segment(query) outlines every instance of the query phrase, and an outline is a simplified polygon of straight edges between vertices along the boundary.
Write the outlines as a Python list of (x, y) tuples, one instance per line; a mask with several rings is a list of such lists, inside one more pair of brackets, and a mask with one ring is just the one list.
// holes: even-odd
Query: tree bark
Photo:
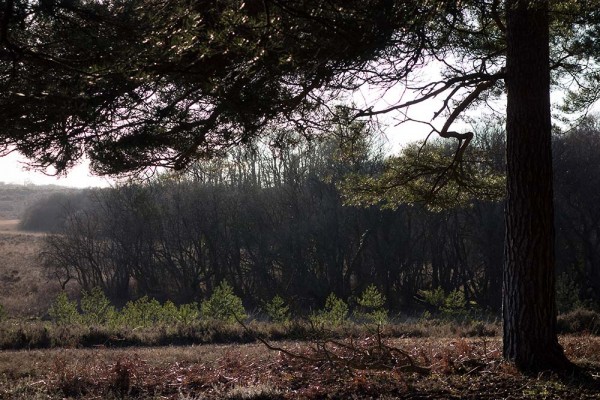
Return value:
[(503, 278), (504, 357), (522, 370), (536, 371), (549, 369), (556, 370), (566, 370), (572, 367), (558, 342), (556, 330), (555, 281), (555, 272), (551, 138), (549, 47), (548, 1), (510, 0), (507, 4), (507, 51), (506, 74), (507, 100), (507, 195), (505, 215), (505, 264)]

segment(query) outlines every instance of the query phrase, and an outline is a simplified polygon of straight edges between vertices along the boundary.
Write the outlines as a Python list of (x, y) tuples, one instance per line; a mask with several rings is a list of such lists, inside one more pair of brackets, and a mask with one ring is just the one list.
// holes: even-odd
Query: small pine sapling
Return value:
[(290, 322), (290, 313), (289, 306), (285, 302), (283, 298), (276, 294), (270, 302), (265, 303), (264, 307), (267, 315), (272, 322), (276, 323), (280, 323), (284, 324)]
[(327, 298), (323, 309), (311, 315), (310, 320), (313, 323), (321, 326), (325, 325), (340, 326), (347, 322), (349, 314), (349, 309), (347, 304), (333, 293), (331, 293)]
[(58, 325), (66, 325), (77, 324), (81, 321), (81, 317), (77, 309), (77, 302), (68, 300), (67, 292), (61, 291), (49, 308), (48, 313), (51, 319)]
[(379, 326), (382, 326), (388, 322), (388, 312), (385, 308), (385, 296), (377, 289), (375, 285), (369, 285), (363, 292), (357, 302), (358, 307), (355, 311), (355, 316), (358, 321)]
[(81, 318), (84, 323), (88, 325), (102, 325), (111, 324), (115, 319), (116, 310), (111, 304), (109, 300), (105, 295), (101, 288), (96, 287), (88, 292), (83, 290), (83, 296), (80, 303), (82, 314)]
[(241, 298), (235, 295), (231, 286), (224, 280), (223, 280), (215, 290), (209, 299), (205, 300), (201, 305), (201, 315), (205, 318), (228, 323), (233, 323), (244, 320), (247, 317)]

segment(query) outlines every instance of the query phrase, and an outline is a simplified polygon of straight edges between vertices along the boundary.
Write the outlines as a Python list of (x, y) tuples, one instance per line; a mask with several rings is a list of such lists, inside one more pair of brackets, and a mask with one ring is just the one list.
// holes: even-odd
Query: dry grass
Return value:
[[(51, 300), (59, 289), (58, 285), (50, 281), (40, 266), (38, 257), (42, 238), (34, 235), (20, 234), (14, 231), (0, 233), (0, 301), (9, 315), (14, 316), (26, 317), (35, 316), (45, 312)], [(6, 223), (0, 228), (7, 228)]]
[(13, 219), (9, 220), (0, 220), (0, 232), (7, 232), (5, 231), (12, 232), (17, 231), (18, 229), (19, 220), (17, 219)]
[[(372, 327), (356, 324), (350, 324), (329, 329), (317, 329), (306, 322), (298, 321), (288, 324), (276, 324), (253, 320), (247, 323), (248, 330), (238, 324), (223, 323), (218, 321), (200, 320), (188, 325), (176, 324), (158, 324), (146, 327), (112, 326), (102, 326), (77, 324), (61, 325), (39, 320), (10, 319), (0, 323), (0, 349), (15, 350), (23, 349), (89, 347), (101, 346), (122, 347), (234, 343), (250, 343), (262, 338), (273, 341), (290, 340), (341, 340), (352, 337), (356, 338), (365, 337), (373, 332)], [(460, 323), (449, 321), (437, 323), (433, 329), (428, 322), (415, 321), (408, 323), (389, 324), (381, 331), (386, 338), (432, 338), (491, 337), (500, 333), (499, 325), (488, 324), (484, 332), (479, 329), (479, 323)]]
[[(404, 373), (397, 369), (347, 369), (329, 362), (311, 363), (270, 350), (259, 344), (117, 349), (73, 349), (0, 352), (0, 398), (39, 398), (54, 399), (71, 398), (102, 399), (106, 398), (195, 400), (200, 399), (319, 399), (373, 398), (390, 399), (406, 398), (421, 399), (496, 399), (500, 398), (523, 399), (597, 399), (600, 394), (600, 338), (589, 336), (565, 336), (560, 339), (571, 358), (587, 366), (591, 378), (587, 380), (543, 374), (533, 377), (524, 376), (500, 360), (501, 344), (499, 339), (396, 339), (387, 343), (407, 351), (418, 363), (431, 367), (431, 374)], [(281, 342), (276, 344), (298, 354), (310, 354), (310, 342)]]
[(18, 220), (12, 220), (0, 220), (0, 302), (4, 307), (9, 316), (24, 318), (37, 317), (45, 314), (49, 306), (60, 290), (60, 286), (41, 266), (39, 255), (43, 239), (46, 234), (41, 233), (18, 231)]

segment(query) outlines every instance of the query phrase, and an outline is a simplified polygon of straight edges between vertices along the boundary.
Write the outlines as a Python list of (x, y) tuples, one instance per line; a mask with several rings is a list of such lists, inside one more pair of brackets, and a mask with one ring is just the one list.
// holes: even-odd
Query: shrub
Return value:
[(213, 293), (210, 298), (201, 303), (201, 313), (203, 317), (219, 321), (232, 323), (246, 318), (246, 314), (241, 299), (233, 293), (232, 287), (224, 280), (223, 280)]
[(162, 305), (162, 309), (159, 311), (156, 322), (167, 325), (176, 325), (179, 320), (179, 309), (172, 301), (168, 300)]
[(75, 301), (70, 301), (67, 296), (66, 292), (62, 291), (58, 295), (50, 307), (48, 311), (49, 316), (56, 324), (61, 325), (65, 325), (76, 324), (80, 322), (80, 316), (77, 310), (77, 305)]
[(438, 286), (438, 288), (430, 290), (420, 290), (419, 293), (425, 303), (433, 307), (438, 310), (444, 306), (446, 297), (444, 292), (442, 288)]
[(100, 325), (111, 324), (115, 319), (115, 310), (104, 293), (99, 287), (96, 287), (89, 292), (84, 291), (80, 304), (82, 312), (82, 318), (83, 322), (89, 325)]
[(459, 290), (454, 290), (448, 294), (444, 300), (444, 304), (441, 310), (446, 313), (455, 314), (465, 310), (466, 302), (465, 297), (463, 292)]
[(266, 303), (264, 307), (267, 314), (269, 318), (272, 322), (279, 323), (286, 323), (290, 321), (290, 313), (289, 306), (286, 305), (284, 300), (280, 296), (276, 295), (270, 302)]
[(356, 318), (370, 324), (374, 324), (380, 326), (387, 322), (388, 314), (387, 310), (384, 307), (386, 301), (385, 296), (373, 285), (369, 285), (363, 292), (358, 300), (357, 299), (358, 308), (355, 312)]
[(556, 300), (557, 308), (559, 313), (565, 313), (582, 307), (583, 305), (579, 296), (579, 286), (568, 274), (564, 273), (557, 278), (556, 285)]
[(557, 326), (560, 333), (574, 333), (589, 332), (595, 334), (600, 334), (600, 313), (586, 309), (580, 308), (558, 316), (557, 321)]
[(0, 321), (2, 321), (6, 319), (7, 315), (5, 310), (2, 304), (0, 304)]
[(163, 313), (162, 307), (156, 299), (149, 299), (146, 295), (133, 302), (128, 302), (122, 310), (120, 316), (121, 324), (125, 326), (134, 327), (150, 327), (161, 321), (162, 311)]
[(431, 290), (420, 290), (419, 294), (423, 297), (423, 301), (440, 312), (447, 315), (456, 315), (465, 311), (466, 303), (463, 291), (455, 290), (446, 295), (441, 287)]
[(200, 315), (200, 311), (198, 307), (198, 304), (194, 302), (189, 304), (183, 304), (179, 306), (178, 311), (177, 317), (178, 323), (184, 326), (190, 326), (199, 319)]
[(311, 315), (310, 320), (314, 323), (321, 325), (328, 324), (335, 326), (339, 326), (347, 322), (349, 311), (347, 304), (333, 293), (332, 293), (327, 297), (324, 309)]

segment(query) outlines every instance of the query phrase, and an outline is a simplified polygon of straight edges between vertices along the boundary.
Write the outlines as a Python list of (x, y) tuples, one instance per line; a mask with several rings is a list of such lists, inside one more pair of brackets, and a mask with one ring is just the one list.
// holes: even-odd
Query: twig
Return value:
[(320, 362), (324, 360), (312, 358), (301, 354), (297, 354), (289, 351), (281, 347), (275, 346), (273, 345), (263, 338), (257, 335), (245, 324), (234, 314), (234, 317), (238, 324), (240, 324), (245, 331), (252, 337), (256, 340), (264, 344), (269, 350), (282, 352), (284, 354), (292, 358), (302, 359), (306, 361), (315, 362)]
[[(382, 337), (380, 327), (374, 339), (375, 346), (358, 347), (352, 337), (349, 344), (331, 339), (327, 340), (315, 340), (313, 352), (317, 353), (317, 357), (312, 357), (290, 351), (282, 347), (276, 346), (258, 335), (236, 316), (233, 316), (236, 320), (249, 335), (266, 346), (270, 350), (281, 352), (291, 358), (298, 359), (311, 363), (320, 363), (325, 362), (335, 368), (342, 367), (341, 369), (349, 371), (360, 369), (387, 369), (426, 375), (430, 373), (430, 368), (417, 365), (408, 353), (397, 348), (385, 344)], [(398, 359), (393, 355), (400, 355), (406, 364), (398, 365)], [(351, 353), (345, 356), (339, 350)], [(328, 349), (328, 344), (334, 345)], [(334, 351), (337, 347), (338, 352)]]

